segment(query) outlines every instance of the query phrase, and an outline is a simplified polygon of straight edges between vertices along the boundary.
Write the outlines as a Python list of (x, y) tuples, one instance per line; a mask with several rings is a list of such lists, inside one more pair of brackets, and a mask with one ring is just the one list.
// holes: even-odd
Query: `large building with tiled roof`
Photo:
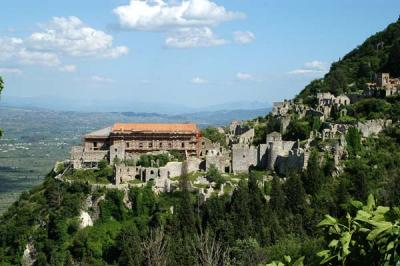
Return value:
[(200, 131), (196, 124), (187, 123), (177, 124), (120, 123), (117, 123), (112, 126), (92, 132), (84, 136), (83, 142), (83, 146), (75, 147), (72, 150), (71, 158), (74, 163), (76, 168), (80, 166), (85, 168), (96, 167), (99, 161), (106, 159), (111, 163), (116, 160), (122, 161), (131, 159), (143, 153), (161, 151), (178, 151), (188, 156), (199, 156), (200, 152)]

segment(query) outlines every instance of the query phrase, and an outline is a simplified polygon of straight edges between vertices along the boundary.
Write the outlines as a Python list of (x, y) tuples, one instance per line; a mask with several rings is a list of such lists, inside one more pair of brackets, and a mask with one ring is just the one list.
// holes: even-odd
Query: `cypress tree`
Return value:
[(309, 194), (314, 195), (319, 192), (320, 189), (322, 184), (323, 174), (322, 170), (319, 163), (318, 154), (316, 151), (312, 151), (309, 159), (307, 168), (304, 172), (302, 176), (302, 179), (304, 186), (305, 191)]
[(285, 208), (285, 195), (282, 189), (282, 186), (279, 177), (274, 177), (272, 181), (269, 205), (272, 210), (277, 214), (282, 214)]
[(301, 213), (305, 210), (306, 206), (306, 194), (304, 189), (303, 184), (299, 176), (297, 175), (293, 175), (288, 178), (288, 179), (285, 185), (286, 189), (286, 200), (287, 198), (286, 204), (288, 209), (292, 210), (293, 213), (298, 214), (296, 213)]

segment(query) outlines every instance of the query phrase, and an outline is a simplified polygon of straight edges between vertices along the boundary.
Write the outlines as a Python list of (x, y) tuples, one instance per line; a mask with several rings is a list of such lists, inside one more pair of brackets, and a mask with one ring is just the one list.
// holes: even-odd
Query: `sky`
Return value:
[(37, 0), (33, 1), (13, 0), (2, 3), (0, 26), (0, 74), (7, 84), (1, 100), (24, 98), (45, 105), (50, 102), (65, 109), (116, 111), (120, 109), (135, 111), (145, 104), (156, 112), (164, 105), (199, 108), (230, 103), (239, 105), (245, 102), (258, 106), (293, 97), (310, 81), (323, 76), (328, 70), (331, 63), (337, 60), (377, 31), (383, 30), (389, 23), (396, 21), (400, 14), (400, 0), (309, 0), (305, 1), (293, 0), (129, 0)]

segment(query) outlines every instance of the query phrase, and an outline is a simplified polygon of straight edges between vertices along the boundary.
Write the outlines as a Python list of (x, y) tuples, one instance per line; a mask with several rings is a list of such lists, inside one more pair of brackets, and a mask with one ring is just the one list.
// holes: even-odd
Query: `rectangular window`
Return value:
[(153, 148), (153, 143), (151, 141), (149, 144), (148, 142), (148, 147), (151, 148)]
[(143, 148), (143, 143), (141, 141), (139, 144), (139, 148)]
[(126, 144), (127, 149), (128, 148), (130, 147), (130, 143), (128, 141)]

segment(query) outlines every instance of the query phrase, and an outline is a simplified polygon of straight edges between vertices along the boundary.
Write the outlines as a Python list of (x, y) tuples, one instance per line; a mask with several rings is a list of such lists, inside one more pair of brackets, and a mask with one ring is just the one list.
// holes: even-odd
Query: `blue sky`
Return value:
[[(134, 112), (136, 102), (164, 103), (200, 107), (230, 102), (272, 102), (292, 97), (311, 80), (323, 76), (330, 64), (361, 43), (364, 39), (395, 21), (400, 13), (400, 1), (396, 0), (337, 0), (333, 1), (313, 0), (304, 1), (234, 0), (225, 1), (199, 0), (149, 0), (102, 0), (36, 1), (14, 0), (2, 3), (2, 17), (0, 21), (0, 74), (7, 82), (3, 97), (32, 97), (49, 101), (69, 101), (68, 109), (75, 109), (73, 99), (80, 103), (81, 107), (107, 104), (111, 111), (117, 110), (119, 105), (124, 106), (131, 104)], [(156, 103), (153, 111), (157, 111)]]

